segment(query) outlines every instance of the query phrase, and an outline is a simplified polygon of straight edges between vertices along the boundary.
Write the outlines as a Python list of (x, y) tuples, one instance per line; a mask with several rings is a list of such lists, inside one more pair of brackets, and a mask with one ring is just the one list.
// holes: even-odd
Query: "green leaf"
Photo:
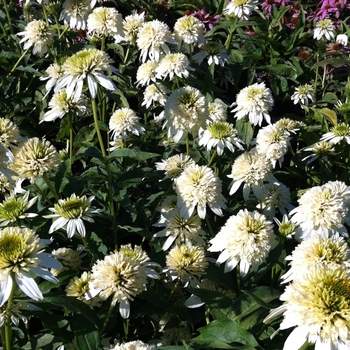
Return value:
[(253, 137), (254, 131), (251, 124), (248, 119), (249, 118), (243, 118), (236, 121), (236, 127), (237, 131), (241, 133), (240, 137), (244, 142), (247, 146), (248, 145), (250, 144)]
[(214, 320), (206, 326), (202, 328), (199, 328), (200, 335), (193, 339), (191, 343), (196, 343), (205, 345), (210, 348), (227, 348), (232, 349), (232, 347), (221, 347), (226, 344), (231, 345), (237, 345), (237, 343), (250, 346), (254, 348), (258, 346), (258, 344), (253, 335), (240, 327), (237, 322), (230, 320), (224, 320), (220, 321)]
[(318, 112), (322, 114), (333, 126), (337, 125), (337, 113), (332, 110), (328, 108), (323, 108), (318, 110)]
[(295, 68), (285, 64), (277, 64), (275, 65), (268, 65), (256, 67), (256, 69), (263, 70), (271, 73), (276, 75), (291, 79), (293, 80), (297, 78), (297, 73)]
[(87, 321), (87, 319), (80, 314), (74, 314), (73, 319), (73, 326), (75, 338), (75, 343), (78, 350), (95, 350), (99, 348), (100, 344), (99, 333), (97, 329), (94, 325)]
[(318, 62), (313, 65), (312, 69), (318, 67), (320, 67), (328, 65), (338, 68), (345, 65), (349, 63), (349, 60), (345, 60), (344, 58), (340, 57), (332, 57), (334, 58), (329, 58)]
[(142, 161), (145, 160), (152, 158), (155, 158), (160, 156), (160, 154), (140, 151), (131, 149), (117, 149), (112, 152), (107, 158), (109, 159), (118, 158), (122, 158), (126, 157)]

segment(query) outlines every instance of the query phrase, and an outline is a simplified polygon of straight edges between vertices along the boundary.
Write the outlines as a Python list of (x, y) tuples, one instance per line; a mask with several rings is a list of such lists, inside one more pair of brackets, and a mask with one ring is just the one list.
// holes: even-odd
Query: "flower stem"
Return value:
[(68, 117), (69, 119), (70, 136), (69, 145), (69, 149), (70, 169), (72, 173), (72, 167), (73, 149), (73, 117), (72, 113), (69, 113)]
[(207, 214), (205, 217), (206, 222), (210, 235), (213, 239), (214, 236), (214, 233), (210, 222)]
[(189, 138), (189, 134), (187, 134), (186, 141), (186, 155), (188, 155), (189, 157), (190, 153)]
[(112, 300), (105, 319), (102, 327), (100, 330), (100, 335), (103, 335), (104, 330), (105, 330), (111, 316), (114, 310), (113, 300)]
[(50, 190), (50, 191), (57, 201), (59, 200), (59, 196), (58, 196), (54, 187), (48, 177), (47, 174), (43, 174), (43, 176), (42, 177)]
[(94, 120), (96, 132), (97, 134), (101, 150), (102, 156), (105, 161), (106, 158), (106, 153), (103, 140), (102, 137), (98, 122), (97, 109), (96, 100), (93, 98), (91, 98), (92, 107)]
[(27, 53), (29, 49), (29, 48), (27, 49), (23, 52), (21, 56), (17, 61), (11, 70), (8, 74), (7, 77), (8, 77), (15, 71), (19, 64)]
[(128, 340), (129, 336), (129, 319), (127, 319), (125, 320), (124, 318), (123, 322), (124, 334), (125, 340)]
[(34, 183), (33, 184), (37, 192), (40, 193), (41, 196), (52, 206), (53, 206), (53, 203), (40, 188), (39, 186)]
[(11, 350), (12, 337), (11, 316), (12, 312), (13, 300), (16, 288), (17, 287), (14, 276), (14, 273), (11, 273), (12, 285), (12, 287), (9, 298), (7, 302), (6, 315), (5, 324), (4, 322), (5, 330), (5, 350)]
[[(319, 68), (317, 65), (315, 75), (314, 90), (315, 96), (317, 92), (317, 86), (318, 78)], [(318, 53), (316, 57), (317, 59), (317, 64), (319, 61), (319, 57)]]
[(11, 16), (9, 12), (8, 5), (6, 0), (3, 0), (4, 7), (6, 14), (10, 30), (11, 34), (13, 35), (14, 33), (12, 21)]
[(209, 161), (207, 165), (209, 167), (211, 165), (215, 158), (217, 154), (217, 150), (215, 149), (212, 155), (210, 160)]

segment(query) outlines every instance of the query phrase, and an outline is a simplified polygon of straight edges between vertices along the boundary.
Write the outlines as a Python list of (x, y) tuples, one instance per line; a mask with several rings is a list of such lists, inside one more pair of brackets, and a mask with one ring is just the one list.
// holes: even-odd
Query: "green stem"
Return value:
[(168, 298), (168, 302), (170, 302), (173, 296), (177, 290), (180, 284), (180, 280), (178, 278), (176, 282), (176, 283), (170, 294)]
[(102, 335), (103, 335), (104, 330), (105, 330), (111, 316), (114, 310), (113, 299), (112, 301), (107, 314), (102, 327), (99, 332), (101, 336)]
[(105, 35), (102, 36), (101, 45), (101, 51), (105, 51), (106, 37)]
[(7, 350), (11, 350), (12, 336), (11, 318), (12, 312), (13, 301), (17, 285), (15, 280), (14, 273), (11, 273), (12, 285), (12, 287), (9, 298), (7, 302), (6, 315), (5, 324), (4, 322), (5, 332), (5, 349)]
[(239, 261), (236, 267), (236, 273), (237, 289), (237, 295), (238, 297), (241, 293), (241, 282), (240, 267), (240, 263)]
[(42, 178), (43, 178), (48, 187), (50, 191), (57, 201), (59, 200), (59, 196), (58, 196), (54, 187), (48, 177), (47, 174), (43, 174)]
[(324, 68), (323, 72), (322, 85), (322, 90), (324, 88), (326, 75), (326, 65), (322, 68)]
[(217, 154), (217, 150), (215, 149), (212, 155), (210, 160), (209, 161), (207, 165), (209, 167), (211, 165), (215, 158)]
[(128, 340), (129, 336), (129, 319), (124, 319), (123, 322), (124, 334), (125, 340)]
[(53, 206), (53, 203), (40, 188), (39, 186), (34, 183), (33, 184), (37, 192), (40, 193), (41, 196), (52, 206)]
[(70, 28), (68, 24), (66, 27), (65, 25), (65, 27), (61, 34), (60, 34), (58, 39), (60, 40), (62, 37), (64, 33), (65, 35), (65, 31), (66, 33)]
[[(317, 88), (318, 78), (319, 68), (317, 65), (315, 75), (314, 89), (314, 93), (316, 97)], [(319, 57), (318, 53), (316, 57), (317, 59), (317, 64), (319, 61)]]
[(213, 238), (215, 236), (210, 222), (207, 214), (205, 218), (207, 226), (211, 237)]
[(188, 155), (189, 157), (190, 153), (189, 138), (189, 134), (187, 134), (186, 141), (186, 155)]
[(13, 67), (10, 72), (7, 76), (8, 77), (15, 71), (19, 64), (22, 60), (29, 50), (29, 48), (27, 49), (23, 52), (21, 56), (17, 61), (16, 63)]
[(96, 100), (93, 98), (91, 98), (92, 107), (93, 113), (94, 122), (96, 131), (98, 138), (101, 150), (102, 156), (105, 161), (106, 158), (106, 153), (103, 140), (102, 137), (98, 122), (97, 109)]
[(69, 151), (70, 167), (71, 173), (72, 171), (72, 167), (73, 149), (73, 117), (72, 113), (69, 113), (68, 117), (69, 119), (70, 134), (69, 147)]
[(42, 7), (43, 16), (44, 16), (46, 24), (49, 24), (47, 13), (44, 2), (44, 0), (42, 2), (41, 8)]
[(8, 5), (6, 0), (3, 0), (4, 7), (6, 14), (8, 22), (10, 29), (11, 34), (13, 35), (14, 33), (12, 21), (11, 16), (9, 12)]

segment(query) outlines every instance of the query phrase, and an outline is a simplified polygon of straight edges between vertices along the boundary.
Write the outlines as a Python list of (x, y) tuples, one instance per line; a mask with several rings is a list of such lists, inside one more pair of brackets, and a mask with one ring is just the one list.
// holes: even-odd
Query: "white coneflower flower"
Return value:
[(348, 40), (348, 36), (345, 34), (338, 34), (336, 38), (336, 42), (342, 44), (343, 46), (347, 46)]
[(350, 126), (344, 123), (343, 123), (335, 125), (330, 132), (325, 133), (321, 138), (321, 142), (322, 141), (330, 142), (332, 144), (336, 144), (344, 140), (349, 144), (350, 144)]
[(62, 267), (59, 269), (51, 269), (50, 272), (55, 276), (57, 276), (60, 272), (65, 271), (74, 270), (78, 270), (80, 269), (82, 264), (81, 251), (76, 250), (69, 248), (64, 248), (59, 248), (55, 250), (52, 251), (52, 255), (61, 263)]
[(96, 98), (97, 94), (98, 84), (109, 90), (113, 90), (116, 88), (114, 84), (104, 73), (114, 71), (115, 73), (115, 68), (110, 64), (112, 61), (106, 52), (95, 49), (85, 49), (80, 51), (68, 58), (66, 60), (62, 66), (63, 72), (63, 76), (58, 85), (59, 88), (66, 87), (68, 97), (74, 94), (74, 99), (76, 102), (80, 98), (85, 80), (87, 82), (92, 99)]
[(175, 195), (167, 195), (161, 203), (159, 207), (156, 208), (156, 210), (160, 212), (160, 217), (158, 221), (158, 223), (163, 223), (167, 220), (166, 219), (163, 214), (166, 213), (168, 213), (177, 208), (177, 196)]
[(251, 150), (245, 152), (236, 158), (232, 166), (231, 174), (227, 176), (233, 179), (230, 185), (231, 188), (229, 194), (232, 195), (238, 190), (242, 183), (244, 183), (243, 194), (244, 199), (247, 200), (250, 194), (251, 188), (257, 198), (261, 198), (262, 192), (262, 187), (264, 182), (272, 182), (276, 181), (271, 172), (272, 170), (272, 165), (270, 160), (266, 158), (264, 154), (259, 154), (255, 147)]
[(205, 275), (208, 262), (205, 256), (205, 252), (203, 246), (193, 246), (190, 244), (180, 244), (182, 245), (177, 245), (173, 248), (170, 251), (166, 257), (166, 265), (167, 271), (170, 276), (172, 280), (179, 279), (187, 285), (189, 282), (192, 286), (196, 286), (203, 275)]
[(142, 26), (144, 23), (144, 17), (145, 13), (143, 12), (139, 14), (135, 13), (131, 15), (125, 17), (123, 24), (125, 40), (130, 43), (134, 45), (136, 44), (137, 35), (139, 30)]
[(27, 24), (24, 31), (17, 33), (17, 35), (24, 37), (20, 41), (20, 43), (25, 42), (23, 49), (26, 50), (33, 46), (33, 54), (38, 54), (39, 57), (42, 57), (48, 50), (48, 46), (53, 45), (53, 33), (50, 26), (46, 22), (42, 20), (33, 20)]
[(329, 41), (330, 40), (334, 39), (334, 33), (335, 27), (332, 20), (328, 19), (324, 19), (317, 22), (316, 23), (315, 30), (314, 28), (313, 38), (319, 40), (324, 37)]
[(259, 198), (260, 202), (257, 206), (257, 208), (262, 208), (263, 212), (270, 220), (274, 218), (277, 209), (283, 215), (287, 213), (286, 209), (287, 210), (291, 210), (294, 208), (291, 204), (291, 197), (289, 188), (283, 184), (279, 182), (275, 182), (271, 183), (267, 183), (263, 185), (262, 190), (262, 196), (263, 197)]
[(347, 236), (347, 231), (343, 224), (345, 222), (345, 218), (347, 211), (345, 203), (347, 203), (346, 199), (337, 192), (332, 192), (332, 186), (324, 186), (315, 186), (307, 190), (298, 200), (299, 206), (293, 209), (290, 213), (292, 216), (291, 220), (293, 224), (297, 225), (296, 230), (296, 240), (302, 240), (317, 235), (324, 237), (328, 237), (334, 235), (338, 236), (339, 234)]
[(27, 228), (12, 227), (8, 227), (0, 230), (0, 307), (6, 302), (10, 296), (13, 283), (16, 283), (21, 290), (29, 297), (35, 300), (43, 299), (43, 296), (33, 276), (38, 276), (56, 284), (58, 281), (48, 270), (48, 268), (60, 268), (61, 264), (57, 261), (49, 254), (44, 252), (46, 245), (51, 242), (48, 240), (42, 240), (31, 230)]
[(60, 89), (53, 95), (49, 103), (50, 110), (45, 113), (41, 119), (40, 123), (45, 122), (49, 122), (54, 121), (59, 118), (60, 120), (66, 115), (70, 113), (77, 116), (82, 116), (88, 111), (87, 105), (87, 101), (86, 97), (82, 94), (76, 102), (71, 95), (69, 98), (67, 95), (66, 89)]
[(6, 176), (8, 180), (12, 183), (13, 183), (13, 181), (12, 177), (16, 176), (18, 174), (9, 168), (12, 168), (14, 157), (13, 153), (6, 147), (1, 143), (0, 144), (0, 173), (1, 173)]
[(176, 76), (180, 78), (187, 78), (189, 75), (189, 69), (193, 69), (189, 65), (190, 63), (187, 57), (182, 53), (169, 53), (164, 56), (160, 61), (157, 66), (156, 71), (156, 78), (160, 80), (164, 80), (168, 77), (171, 82), (174, 78)]
[(10, 146), (15, 144), (15, 145), (22, 141), (23, 141), (23, 139), (20, 135), (19, 129), (18, 129), (17, 125), (13, 123), (10, 119), (6, 118), (0, 118), (0, 143), (1, 143), (6, 147), (10, 147)]
[(290, 138), (288, 132), (276, 126), (276, 124), (271, 124), (264, 127), (259, 130), (256, 139), (256, 148), (258, 153), (264, 155), (268, 159), (270, 159), (272, 165), (274, 168), (277, 161), (278, 161), (281, 168), (284, 159), (284, 155), (287, 153), (290, 142), (289, 143)]
[(91, 280), (91, 273), (89, 272), (83, 272), (81, 276), (79, 277), (76, 276), (70, 280), (65, 290), (67, 296), (73, 297), (79, 300), (92, 307), (97, 305), (100, 303), (101, 299), (97, 296), (94, 297), (90, 299), (88, 299), (88, 293), (90, 289), (89, 284)]
[(89, 33), (94, 33), (99, 36), (113, 37), (116, 43), (118, 43), (124, 40), (123, 23), (123, 19), (121, 14), (114, 8), (100, 7), (94, 9), (92, 13), (88, 17), (87, 21), (87, 25)]
[(59, 19), (64, 21), (65, 24), (69, 25), (71, 29), (85, 30), (88, 16), (91, 11), (90, 0), (65, 0), (63, 4), (63, 8)]
[(212, 169), (206, 166), (192, 165), (185, 168), (181, 175), (180, 175), (175, 182), (175, 187), (178, 198), (178, 206), (180, 209), (180, 215), (185, 218), (189, 218), (193, 213), (196, 207), (200, 218), (205, 219), (206, 213), (206, 206), (208, 205), (211, 210), (217, 215), (222, 216), (222, 209), (226, 209), (225, 199), (222, 195), (222, 183), (218, 176), (214, 173)]
[(161, 227), (166, 227), (160, 231), (153, 235), (153, 237), (168, 237), (162, 247), (164, 251), (168, 249), (175, 242), (176, 244), (183, 243), (195, 243), (203, 245), (205, 241), (200, 237), (205, 234), (201, 227), (201, 220), (198, 215), (194, 213), (188, 219), (180, 216), (180, 208), (176, 208), (169, 212), (163, 212), (162, 216), (165, 220), (160, 223), (155, 224), (152, 226)]
[(229, 56), (226, 50), (221, 42), (209, 41), (204, 45), (200, 47), (200, 51), (194, 55), (193, 56), (193, 60), (197, 61), (199, 65), (200, 64), (205, 60), (203, 59), (207, 59), (209, 67), (213, 62), (216, 65), (224, 66), (225, 62), (227, 65), (229, 62)]
[(37, 197), (33, 197), (32, 199), (28, 201), (29, 197), (29, 190), (22, 196), (16, 196), (13, 194), (6, 196), (4, 200), (0, 204), (0, 226), (7, 226), (11, 223), (15, 223), (22, 219), (32, 218), (37, 216), (39, 214), (33, 213), (26, 213), (27, 210), (34, 205), (37, 200)]
[(47, 68), (45, 72), (46, 72), (47, 76), (43, 76), (38, 79), (43, 80), (41, 81), (47, 80), (45, 87), (47, 92), (48, 92), (53, 88), (54, 88), (56, 92), (57, 88), (57, 85), (61, 78), (62, 78), (63, 74), (62, 66), (56, 63), (53, 63)]
[(281, 118), (281, 119), (277, 121), (274, 125), (279, 129), (289, 132), (296, 134), (294, 133), (302, 128), (306, 127), (306, 124), (302, 122), (289, 119), (290, 118)]
[(280, 300), (284, 301), (284, 304), (277, 308), (270, 311), (270, 313), (263, 322), (268, 323), (272, 319), (282, 314), (284, 318), (280, 325), (279, 329), (283, 330), (292, 327), (296, 327), (289, 335), (283, 347), (284, 350), (297, 350), (303, 347), (306, 342), (315, 343), (315, 349), (333, 349), (344, 350), (350, 348), (350, 288), (349, 269), (342, 265), (338, 266), (329, 266), (324, 264), (320, 264), (310, 268), (308, 272), (287, 286), (284, 293), (280, 296)]
[(160, 83), (155, 83), (157, 84), (152, 84), (146, 87), (145, 91), (144, 92), (144, 96), (143, 101), (141, 105), (146, 107), (147, 109), (153, 104), (158, 104), (162, 106), (164, 106), (167, 100), (168, 96), (167, 96), (170, 92), (170, 90), (164, 85)]
[(202, 22), (197, 18), (193, 16), (187, 16), (187, 15), (180, 18), (175, 22), (174, 29), (174, 34), (175, 38), (179, 43), (183, 42), (187, 44), (204, 43), (205, 39), (203, 35), (204, 30), (204, 26)]
[(4, 175), (0, 173), (0, 191), (2, 194), (7, 193), (8, 193), (14, 190), (14, 184), (12, 183), (10, 183), (9, 179)]
[(157, 162), (155, 163), (157, 171), (158, 170), (164, 170), (165, 172), (165, 178), (175, 179), (179, 177), (185, 169), (189, 166), (195, 165), (195, 163), (193, 159), (189, 156), (184, 154), (178, 154), (180, 155), (176, 155), (172, 156), (165, 160), (162, 160), (162, 162)]
[(55, 147), (47, 140), (41, 140), (35, 137), (29, 139), (20, 146), (15, 152), (13, 162), (10, 166), (12, 170), (16, 172), (19, 177), (29, 179), (33, 183), (35, 179), (51, 172), (57, 169), (59, 165), (59, 156)]
[(282, 222), (280, 221), (275, 217), (274, 220), (277, 223), (278, 227), (278, 231), (281, 236), (287, 238), (291, 238), (295, 233), (295, 226), (289, 219), (287, 214), (284, 214), (282, 218)]
[(54, 214), (45, 215), (44, 218), (55, 218), (49, 230), (49, 234), (62, 228), (66, 229), (68, 238), (72, 238), (77, 231), (84, 238), (86, 234), (86, 229), (83, 220), (93, 223), (95, 221), (91, 218), (91, 214), (98, 213), (102, 210), (91, 208), (91, 203), (95, 197), (91, 195), (88, 199), (85, 195), (80, 197), (76, 196), (74, 192), (69, 198), (64, 199), (60, 199), (57, 204), (55, 204), (53, 208), (49, 208), (50, 211), (54, 213)]
[(258, 1), (256, 0), (231, 0), (231, 2), (229, 2), (224, 10), (224, 14), (228, 16), (233, 16), (242, 19), (248, 20), (253, 11), (258, 9)]
[(149, 345), (139, 340), (135, 340), (137, 341), (133, 341), (116, 345), (115, 346), (110, 348), (110, 350), (156, 350), (155, 346), (151, 345)]
[(223, 122), (212, 122), (207, 126), (205, 130), (201, 128), (199, 131), (199, 145), (206, 146), (208, 151), (215, 147), (218, 155), (221, 156), (223, 153), (225, 146), (232, 152), (236, 151), (235, 150), (234, 146), (242, 151), (244, 142), (238, 137), (238, 133), (231, 123)]
[(138, 47), (141, 51), (140, 58), (142, 62), (145, 62), (148, 56), (152, 60), (159, 61), (161, 55), (170, 53), (170, 50), (167, 44), (176, 44), (177, 42), (173, 39), (169, 28), (167, 24), (158, 20), (154, 20), (149, 22), (144, 23), (138, 32), (136, 41)]
[(217, 260), (217, 264), (221, 264), (225, 261), (225, 272), (229, 272), (239, 264), (240, 274), (244, 277), (248, 272), (251, 265), (254, 272), (257, 271), (260, 264), (264, 262), (274, 245), (274, 240), (273, 223), (267, 220), (265, 216), (256, 211), (252, 212), (245, 209), (240, 211), (235, 215), (231, 216), (215, 237), (208, 242), (212, 245), (208, 250), (212, 252), (221, 252)]
[(21, 320), (24, 324), (28, 324), (28, 319), (22, 313), (23, 310), (32, 311), (37, 311), (41, 310), (38, 308), (32, 304), (20, 301), (15, 300), (11, 306), (11, 310), (7, 310), (7, 305), (1, 306), (0, 309), (0, 327), (3, 327), (7, 319), (10, 318), (10, 323), (18, 327), (20, 322)]
[(137, 295), (146, 290), (147, 276), (144, 267), (135, 259), (119, 252), (115, 252), (110, 255), (105, 256), (103, 260), (97, 260), (92, 269), (91, 281), (89, 283), (89, 299), (97, 295), (103, 300), (105, 300), (112, 296), (111, 306), (119, 302), (119, 309), (120, 313), (123, 318), (128, 318), (130, 314), (130, 300), (132, 301)]
[(224, 104), (216, 102), (209, 102), (208, 105), (208, 117), (207, 124), (211, 123), (209, 122), (215, 122), (213, 123), (220, 122), (225, 122), (227, 119), (227, 108)]
[(296, 87), (295, 86), (295, 91), (293, 95), (291, 96), (291, 100), (293, 100), (294, 104), (298, 103), (302, 106), (308, 106), (309, 104), (309, 99), (311, 102), (315, 102), (316, 100), (314, 93), (314, 89), (312, 85), (310, 84), (307, 84)]
[(191, 86), (187, 86), (176, 90), (170, 95), (165, 105), (165, 121), (163, 128), (168, 127), (168, 138), (172, 137), (176, 143), (186, 138), (187, 134), (197, 135), (200, 127), (204, 128), (208, 117), (208, 105), (205, 96), (197, 89)]
[(141, 265), (142, 265), (147, 276), (148, 277), (155, 279), (159, 279), (158, 273), (154, 270), (154, 266), (160, 268), (161, 266), (157, 263), (150, 261), (150, 259), (148, 255), (141, 247), (136, 245), (132, 248), (131, 244), (127, 244), (129, 245), (122, 245), (119, 250), (119, 253), (124, 255), (125, 256), (135, 259)]
[(137, 85), (146, 86), (144, 85), (149, 85), (151, 81), (156, 83), (156, 67), (157, 69), (159, 63), (157, 61), (153, 61), (149, 60), (139, 66), (136, 75)]
[(231, 111), (236, 112), (234, 118), (235, 116), (238, 120), (248, 116), (250, 123), (260, 126), (264, 118), (269, 125), (271, 123), (270, 118), (269, 112), (271, 111), (274, 104), (274, 100), (270, 89), (266, 87), (264, 83), (256, 83), (244, 88), (238, 93), (236, 97), (236, 101), (230, 107), (236, 106), (237, 107)]
[(287, 283), (307, 272), (311, 266), (315, 266), (323, 264), (330, 265), (343, 265), (349, 268), (350, 266), (350, 249), (345, 240), (341, 237), (338, 238), (332, 237), (331, 238), (315, 236), (301, 242), (294, 250), (291, 256), (287, 256), (286, 259), (289, 263), (290, 268), (281, 278), (283, 283)]
[(307, 159), (307, 165), (311, 164), (311, 163), (317, 159), (321, 159), (326, 162), (328, 162), (328, 156), (330, 155), (334, 155), (335, 153), (334, 143), (323, 141), (321, 141), (316, 143), (311, 147), (305, 148), (304, 151), (311, 152), (313, 152), (312, 153), (302, 159), (302, 161), (306, 161)]
[(146, 131), (140, 124), (139, 118), (134, 111), (129, 108), (120, 108), (115, 111), (112, 115), (109, 122), (109, 126), (111, 133), (112, 131), (111, 138), (115, 141), (118, 137), (122, 137), (125, 142), (127, 135), (127, 133), (131, 133), (135, 135), (139, 136), (141, 132)]

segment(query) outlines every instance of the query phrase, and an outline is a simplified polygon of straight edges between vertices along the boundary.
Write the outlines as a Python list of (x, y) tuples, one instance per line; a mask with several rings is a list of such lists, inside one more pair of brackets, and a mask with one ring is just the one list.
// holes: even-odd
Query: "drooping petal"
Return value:
[(6, 277), (8, 278), (1, 279), (0, 286), (0, 306), (2, 306), (8, 299), (10, 295), (12, 287), (12, 279), (10, 275)]
[(121, 316), (125, 319), (129, 318), (130, 314), (130, 304), (128, 300), (129, 299), (122, 299), (120, 302), (119, 309)]
[(15, 278), (17, 283), (19, 287), (26, 295), (35, 300), (39, 300), (43, 299), (43, 296), (37, 284), (33, 278), (23, 273), (20, 275), (16, 275)]

